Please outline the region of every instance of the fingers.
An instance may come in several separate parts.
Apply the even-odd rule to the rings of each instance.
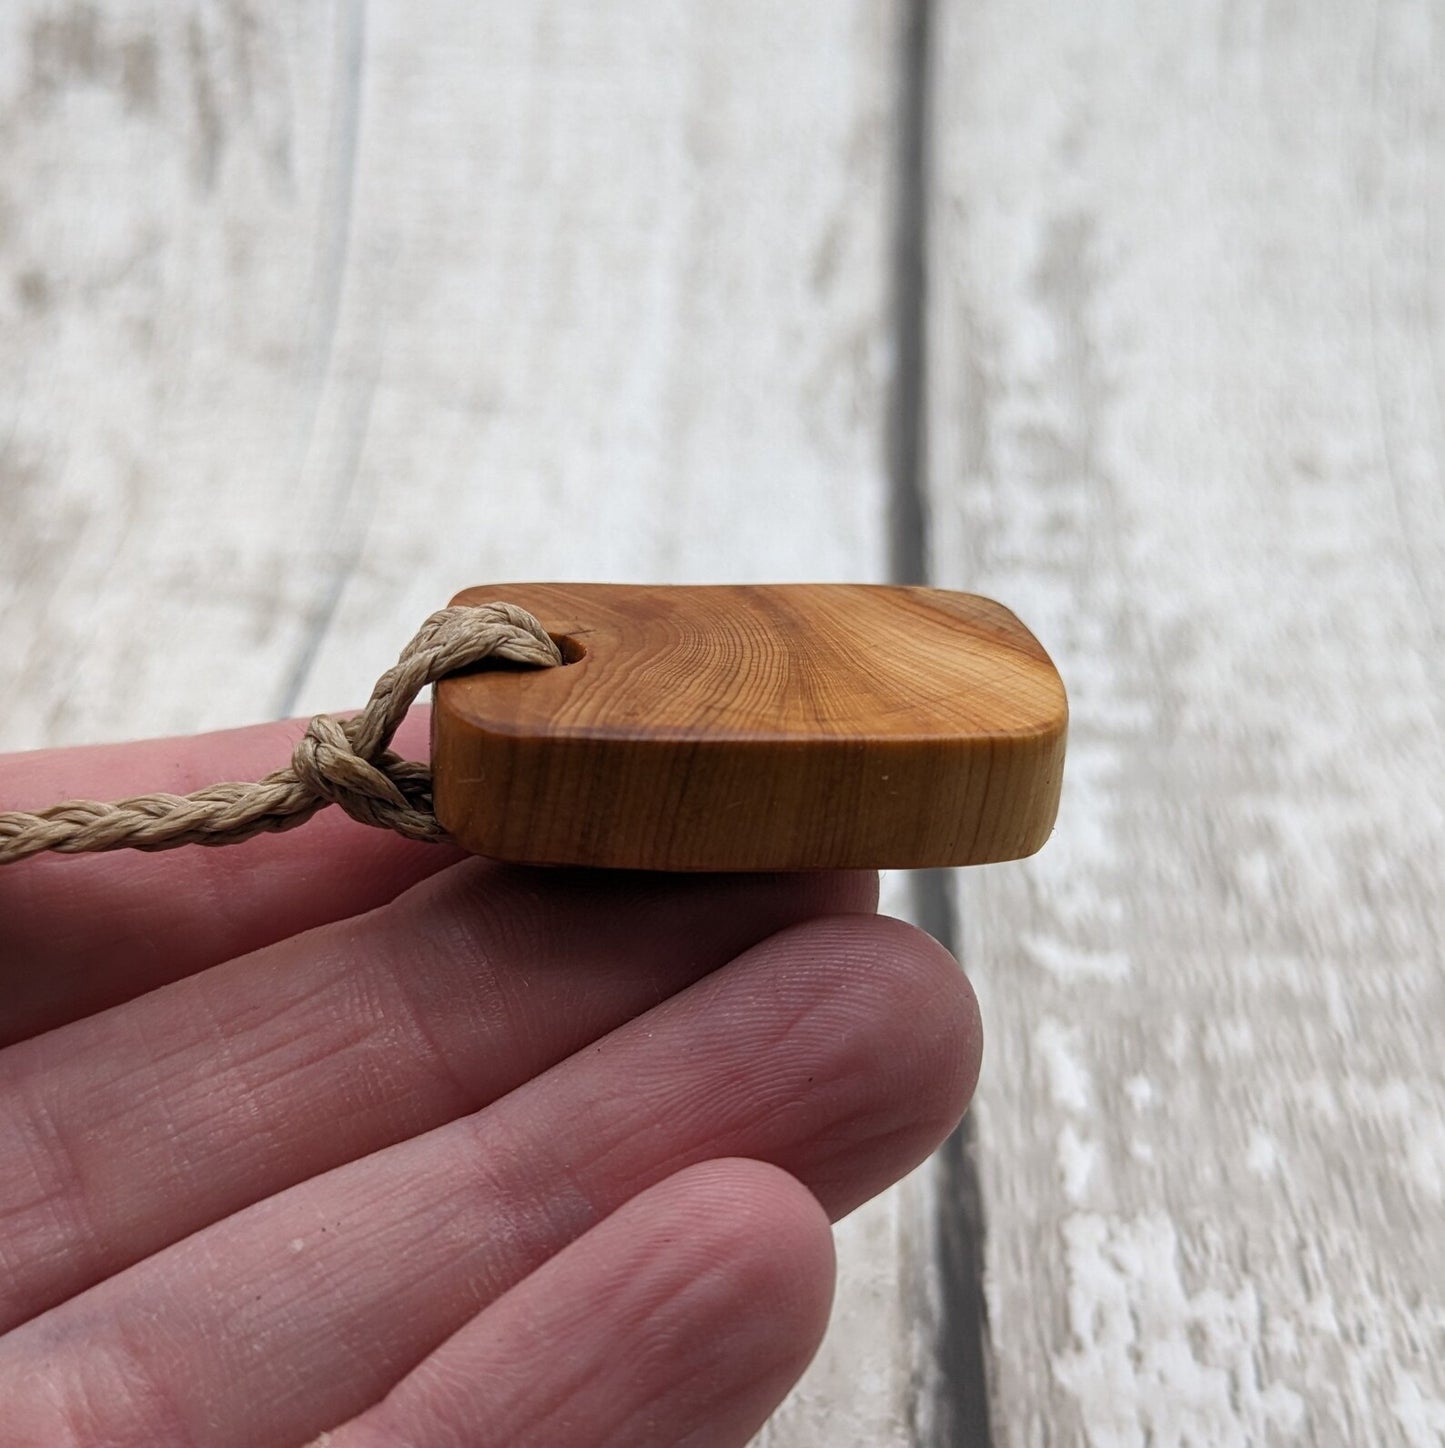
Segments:
[[[454,850],[414,843],[357,823],[331,808],[295,830],[218,848],[189,847],[160,853],[122,851],[92,856],[43,856],[0,868],[0,1046],[34,1035],[291,934],[371,908],[459,857]],[[0,756],[0,809],[39,809],[71,797],[114,799],[141,793],[184,792],[219,781],[256,779],[285,763],[305,725],[292,721],[191,738]],[[429,710],[415,710],[398,736],[398,751],[425,759]]]
[[[329,1437],[330,1448],[486,1448],[542,1448],[585,1443],[590,1448],[717,1448],[745,1444],[797,1379],[821,1341],[831,1301],[834,1263],[829,1223],[818,1204],[792,1177],[760,1163],[731,1159],[692,1167],[639,1195],[551,1259],[439,1347],[376,1407]]]
[[[872,875],[682,877],[507,869],[472,860],[432,878],[378,911],[315,930],[0,1053],[0,1331],[213,1221],[305,1179],[479,1108],[786,926],[814,916],[873,909],[877,882]]]
[[[65,1422],[84,1402],[114,1404],[110,1442],[152,1442],[188,1433],[211,1443],[302,1440],[367,1408],[476,1313],[638,1192],[696,1162],[735,1155],[771,1162],[803,1182],[833,1216],[850,1209],[914,1166],[955,1125],[976,1079],[980,1042],[975,1002],[955,964],[934,942],[898,922],[857,916],[801,924],[755,947],[736,961],[501,1099],[486,1110],[316,1178],[196,1234],[13,1332],[0,1347],[0,1401],[35,1403],[27,1411]],[[212,1425],[245,1422],[245,1433],[228,1437]]]

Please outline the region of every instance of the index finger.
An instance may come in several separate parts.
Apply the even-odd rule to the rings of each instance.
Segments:
[[[187,847],[160,853],[121,851],[92,856],[38,856],[0,869],[0,1047],[47,1030],[304,930],[374,908],[459,857],[451,848],[416,843],[358,823],[330,808],[299,828],[219,848]],[[256,779],[285,763],[306,726],[296,719],[200,736],[0,756],[0,808],[38,809],[70,797],[111,799],[157,791],[184,793],[217,781]],[[394,747],[410,757],[426,757],[429,709],[413,709]]]

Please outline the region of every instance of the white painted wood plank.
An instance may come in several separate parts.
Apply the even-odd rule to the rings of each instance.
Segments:
[[[1445,618],[1445,278],[1437,242],[1445,222],[1445,13],[1430,3],[1144,6],[1033,1],[948,6],[938,41],[930,420],[937,577],[1006,599],[1038,630],[1071,686],[1074,726],[1057,837],[1034,863],[969,873],[960,886],[966,950],[990,1034],[979,1108],[996,1441],[1000,1444],[1437,1444],[1445,1440],[1445,1073],[1436,1039],[1445,1008],[1440,922],[1445,836],[1440,647]]]
[[[398,5],[373,14],[359,130],[347,278],[322,419],[346,497],[331,562],[344,576],[337,631],[328,636],[301,699],[318,706],[351,685],[353,647],[399,606],[419,614],[456,578],[746,579],[879,577],[884,566],[882,412],[886,382],[886,176],[891,74],[889,12],[874,4],[777,9],[748,3],[703,7],[496,7],[458,27],[457,14]]]
[[[356,702],[420,618],[465,584],[506,578],[747,579],[882,577],[894,7],[879,0],[775,6],[364,4],[165,7],[129,0],[71,8],[29,0],[0,8],[0,692],[0,745],[11,747],[198,729]],[[910,1195],[887,1197],[843,1224],[836,1324],[820,1363],[764,1435],[773,1448],[904,1444],[918,1321],[911,1308]]]

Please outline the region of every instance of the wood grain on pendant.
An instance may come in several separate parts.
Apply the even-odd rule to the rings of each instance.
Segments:
[[[432,747],[436,813],[451,835],[475,853],[518,862],[674,870],[776,870],[854,867],[905,868],[986,863],[1029,855],[1046,842],[1059,805],[1067,716],[1064,688],[1044,649],[1005,607],[972,595],[930,589],[861,585],[689,586],[512,584],[468,589],[452,601],[462,605],[508,600],[534,613],[561,645],[568,665],[547,670],[483,668],[446,679],[436,687]]]

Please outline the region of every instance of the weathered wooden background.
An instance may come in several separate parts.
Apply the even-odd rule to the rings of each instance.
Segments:
[[[981,993],[991,1043],[971,1128],[930,1167],[842,1226],[844,1287],[826,1351],[763,1436],[771,1448],[970,1444],[1434,1444],[1445,1441],[1445,909],[1445,250],[1445,7],[1427,0],[1125,4],[1117,0],[713,0],[707,4],[345,0],[297,4],[7,1],[0,11],[0,737],[7,748],[205,728],[354,702],[418,619],[461,584],[512,579],[876,579],[904,575],[995,594],[1035,627],[1071,684],[1075,722],[1057,838],[1034,863],[890,884],[893,902],[952,936]]]

